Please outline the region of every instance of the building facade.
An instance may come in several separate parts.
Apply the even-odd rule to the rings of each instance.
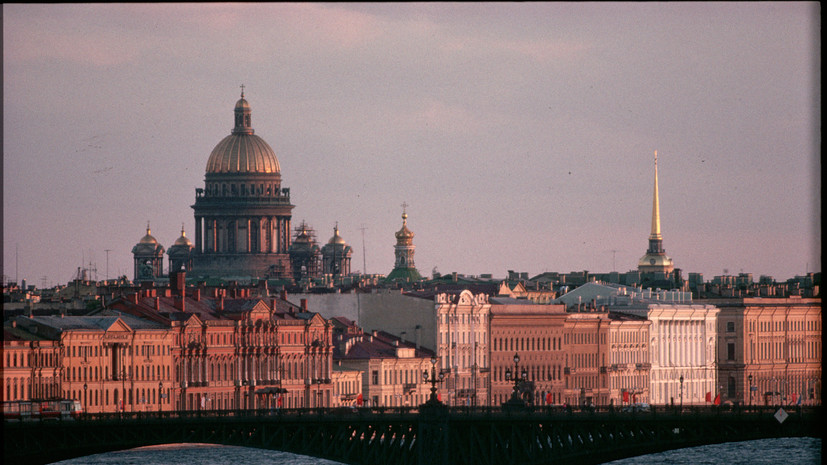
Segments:
[[[361,390],[356,396],[355,405],[370,407],[415,407],[427,401],[430,392],[429,385],[424,379],[423,372],[432,369],[431,359],[436,355],[431,351],[417,348],[415,344],[385,332],[375,331],[366,334],[358,330],[345,332],[337,339],[336,364],[343,369],[353,370],[361,373]],[[351,399],[352,393],[349,386],[345,399]]]
[[[31,398],[59,397],[81,401],[84,410],[93,413],[129,412],[170,410],[169,393],[173,388],[170,375],[171,359],[171,335],[168,329],[158,324],[128,316],[52,316],[16,317],[16,325],[30,334],[35,334],[51,342],[58,350],[53,351],[50,386],[37,387],[39,375],[33,377]],[[30,354],[36,366],[43,351],[35,350]]]
[[[609,404],[615,406],[639,402],[650,403],[651,360],[649,348],[651,321],[643,317],[609,312],[609,331],[606,351],[609,355],[608,365],[600,366],[600,372],[608,372]]]
[[[329,406],[331,401],[332,338],[330,324],[319,315],[280,299],[251,298],[245,290],[240,290],[234,295],[227,295],[227,289],[212,289],[211,295],[203,296],[201,288],[184,289],[180,280],[172,279],[181,288],[143,289],[111,304],[112,309],[159,322],[170,328],[174,336],[172,363],[174,388],[171,394],[176,410],[218,410],[283,407],[288,408]]]
[[[719,386],[723,401],[747,405],[787,405],[791,404],[820,405],[822,400],[822,381],[821,358],[822,354],[821,299],[787,298],[742,298],[708,301],[721,309],[718,322],[718,342],[717,346]]]
[[[491,306],[487,294],[474,294],[466,289],[458,293],[439,293],[434,296],[434,303],[436,311],[437,351],[441,370],[447,377],[441,388],[443,394],[443,401],[450,405],[468,406],[489,405],[489,377],[490,371],[489,330],[489,318]]]
[[[526,371],[526,382],[516,384],[519,397],[534,405],[563,404],[565,400],[565,382],[566,352],[564,345],[567,314],[563,305],[548,305],[534,304],[530,301],[492,296],[490,314],[490,405],[498,406],[509,400],[515,391],[514,373],[521,377],[521,372]],[[516,363],[515,356],[519,359]]]

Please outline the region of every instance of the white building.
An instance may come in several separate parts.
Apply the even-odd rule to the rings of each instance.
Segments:
[[[604,307],[605,311],[641,316],[651,321],[648,349],[651,362],[649,400],[651,404],[680,404],[682,399],[684,405],[705,404],[708,392],[713,400],[718,393],[718,362],[716,353],[718,308],[712,305],[693,304],[689,293],[677,291],[656,291],[626,287],[614,284],[587,283],[558,298],[557,302],[564,303],[570,311],[582,311],[587,309]]]
[[[474,294],[467,289],[457,293],[442,293],[434,295],[437,323],[437,354],[440,360],[442,370],[446,373],[446,385],[442,386],[447,389],[448,399],[443,394],[443,402],[447,401],[449,405],[488,405],[489,367],[489,317],[491,305],[486,294]]]

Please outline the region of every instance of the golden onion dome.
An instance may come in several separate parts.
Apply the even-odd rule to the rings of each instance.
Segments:
[[[235,126],[231,134],[220,141],[212,151],[208,160],[206,170],[206,174],[224,174],[229,173],[252,174],[256,173],[273,174],[280,174],[280,166],[275,153],[268,143],[254,133],[251,123],[251,109],[242,91],[241,97],[237,102],[234,109],[235,119]]]
[[[397,245],[411,245],[414,233],[407,228],[407,219],[408,215],[405,213],[402,214],[403,223],[402,227],[399,231],[395,233],[397,240]]]

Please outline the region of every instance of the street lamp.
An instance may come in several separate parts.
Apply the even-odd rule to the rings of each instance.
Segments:
[[[519,368],[520,357],[518,353],[515,353],[513,360],[515,365],[513,375],[510,369],[507,368],[505,374],[505,380],[510,381],[513,377],[514,383],[512,397],[505,403],[512,405],[525,405],[519,394],[519,384],[527,379],[527,372],[524,368],[520,373]]]
[[[428,370],[423,370],[423,378],[425,382],[430,382],[431,384],[430,392],[431,392],[429,400],[426,403],[426,405],[441,405],[441,403],[437,397],[437,393],[436,384],[444,381],[444,373],[440,372],[437,376],[435,366],[438,360],[434,355],[430,360],[432,365],[430,376],[429,375]]]
[[[752,389],[753,375],[751,374],[748,375],[749,387],[749,405],[751,409],[752,403]]]
[[[163,384],[162,380],[161,382],[159,382],[158,400],[159,406],[159,415],[161,414],[162,408],[163,385]]]
[[[679,380],[680,384],[680,408],[682,412],[683,404],[683,389],[684,377],[681,373]]]
[[[88,406],[88,402],[87,391],[88,387],[86,383],[85,382],[83,386],[84,394],[84,407],[83,405],[84,410],[84,414],[86,413]]]

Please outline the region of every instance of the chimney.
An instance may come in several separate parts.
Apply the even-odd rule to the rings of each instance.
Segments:
[[[185,297],[179,296],[175,296],[173,299],[175,308],[183,312],[185,312],[186,311],[185,306]]]
[[[201,289],[199,288],[195,288],[197,289],[193,289],[192,296],[193,300],[197,302],[201,301],[200,300],[201,294]]]
[[[277,307],[276,299],[274,298],[272,299],[271,300],[271,311],[276,313]]]
[[[170,272],[170,285],[174,290],[177,295],[183,296],[185,295],[186,281],[186,274],[183,270],[178,272]]]
[[[302,312],[307,312],[307,299],[301,299],[300,303]]]
[[[138,303],[138,296],[137,292],[135,293],[131,293],[126,296],[126,300],[131,303],[136,304]]]
[[[161,310],[160,309],[160,297],[158,297],[156,296],[154,300],[154,309],[157,311]]]
[[[287,293],[286,289],[282,289],[280,292],[280,296],[281,300],[287,301]]]

